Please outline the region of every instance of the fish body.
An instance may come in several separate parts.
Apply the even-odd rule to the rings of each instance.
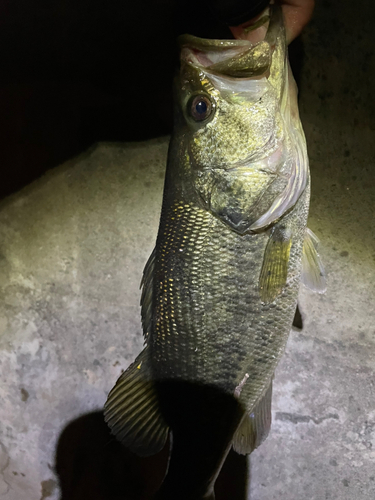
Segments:
[[[240,453],[250,453],[267,436],[271,419],[272,378],[277,364],[284,350],[296,308],[310,196],[308,162],[304,136],[298,114],[295,85],[287,61],[284,29],[280,9],[274,7],[265,40],[255,45],[245,41],[212,41],[186,36],[181,39],[181,68],[176,85],[176,119],[169,152],[160,225],[155,248],[145,268],[142,285],[142,319],[146,346],[137,359],[120,378],[108,398],[105,408],[106,419],[116,436],[133,451],[146,456],[162,449],[171,430],[172,451],[168,472],[157,498],[191,500],[214,499],[214,482],[231,446]],[[307,262],[317,265],[314,244],[310,242]]]

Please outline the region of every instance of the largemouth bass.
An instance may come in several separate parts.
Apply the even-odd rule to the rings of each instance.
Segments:
[[[303,262],[305,283],[320,292],[324,286],[316,238],[306,228],[309,204],[310,185],[306,144],[298,113],[296,87],[288,64],[281,10],[275,5],[270,13],[269,26],[264,39],[255,44],[242,40],[205,40],[186,35],[181,38],[181,66],[175,89],[175,126],[170,145],[160,225],[155,248],[145,268],[142,284],[142,319],[146,346],[135,361],[121,376],[109,395],[105,408],[105,417],[114,434],[131,450],[142,455],[154,454],[163,448],[171,430],[171,455],[168,473],[156,498],[187,500],[214,499],[214,482],[232,445],[238,453],[251,453],[267,436],[271,421],[272,377],[285,347],[295,312]]]

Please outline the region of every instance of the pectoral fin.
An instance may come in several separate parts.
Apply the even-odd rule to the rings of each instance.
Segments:
[[[137,358],[133,364],[121,375],[116,384],[109,394],[104,410],[105,419],[117,439],[133,452],[142,456],[152,455],[162,450],[165,444],[168,434],[168,427],[160,411],[158,400],[151,377],[148,359],[147,346]]]
[[[319,240],[313,232],[307,228],[306,228],[303,248],[301,280],[305,286],[315,292],[324,293],[326,290],[326,282],[324,268],[320,257],[317,250]]]
[[[262,301],[266,303],[272,302],[282,291],[286,283],[291,246],[292,242],[290,229],[281,227],[275,227],[266,246],[262,269],[260,274],[259,283],[259,291]]]
[[[271,410],[272,392],[272,380],[265,394],[250,414],[246,416],[237,430],[234,436],[233,443],[233,448],[237,453],[245,455],[249,454],[261,444],[267,437],[270,430],[272,418]]]

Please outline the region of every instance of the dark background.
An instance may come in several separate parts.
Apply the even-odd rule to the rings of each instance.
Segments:
[[[204,36],[230,36],[229,30],[198,2],[175,0],[132,1],[114,0],[1,0],[0,5],[0,161],[1,168],[0,197],[7,195],[38,177],[47,169],[57,165],[80,152],[96,141],[117,141],[140,140],[170,132],[172,123],[171,87],[177,60],[176,35],[187,31]]]
[[[84,150],[97,141],[118,141],[141,140],[170,133],[172,126],[172,80],[178,61],[176,35],[187,32],[206,37],[231,37],[230,31],[218,18],[208,3],[191,0],[140,0],[132,2],[120,0],[0,0],[0,199],[26,185],[46,171]],[[300,61],[301,49],[297,41],[291,51],[296,72]]]

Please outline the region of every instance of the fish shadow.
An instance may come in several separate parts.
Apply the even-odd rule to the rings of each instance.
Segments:
[[[106,423],[102,412],[94,412],[82,416],[70,422],[62,432],[57,443],[55,469],[59,479],[61,491],[60,500],[147,500],[151,499],[162,483],[167,467],[169,452],[169,445],[168,441],[162,452],[150,457],[139,457],[127,449],[113,437]],[[248,458],[231,451],[226,459],[215,486],[216,500],[247,500],[250,481]]]

